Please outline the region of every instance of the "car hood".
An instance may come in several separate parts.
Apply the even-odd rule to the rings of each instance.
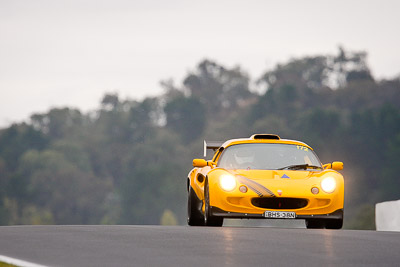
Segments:
[[[317,171],[295,170],[297,171],[291,170],[226,170],[231,173],[231,174],[241,176],[255,181],[259,180],[274,179],[296,180],[307,179],[317,174],[317,175],[321,173],[320,169]]]

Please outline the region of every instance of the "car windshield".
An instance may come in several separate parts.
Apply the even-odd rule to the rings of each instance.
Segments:
[[[229,169],[258,169],[267,170],[290,169],[294,170],[303,169],[303,170],[310,169],[321,169],[321,163],[313,151],[306,146],[286,144],[253,143],[252,143],[250,144],[240,144],[227,147],[223,152],[218,162],[218,167]]]

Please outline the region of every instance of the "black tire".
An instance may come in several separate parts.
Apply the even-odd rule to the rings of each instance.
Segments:
[[[217,227],[221,227],[223,224],[223,217],[216,217],[211,215],[210,207],[209,194],[209,189],[208,182],[207,180],[204,188],[205,208],[204,221],[204,225],[209,226]]]
[[[320,219],[306,219],[306,225],[307,229],[321,229],[325,228],[325,224],[324,220]]]
[[[187,222],[189,226],[203,226],[204,224],[204,217],[200,211],[198,206],[202,207],[201,206],[197,197],[192,187],[190,185],[189,187],[188,198],[187,209],[188,207],[187,214]]]
[[[341,229],[343,225],[343,219],[329,219],[331,220],[326,220],[326,229]]]

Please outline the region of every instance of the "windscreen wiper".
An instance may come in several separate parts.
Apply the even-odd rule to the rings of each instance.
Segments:
[[[310,168],[315,169],[322,169],[322,167],[318,166],[311,165],[307,164],[298,164],[294,165],[290,165],[282,168],[277,169],[280,170],[286,170],[284,169],[291,170],[297,170],[302,169],[306,170]]]

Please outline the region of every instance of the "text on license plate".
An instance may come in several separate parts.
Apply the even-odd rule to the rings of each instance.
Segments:
[[[288,219],[292,219],[296,218],[296,213],[294,212],[275,211],[274,211],[265,211],[264,216],[264,217],[269,218],[275,218]]]

